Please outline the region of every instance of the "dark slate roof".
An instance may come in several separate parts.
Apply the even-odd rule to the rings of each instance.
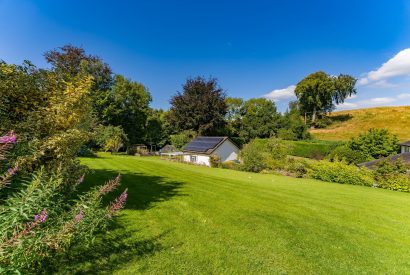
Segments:
[[[406,142],[399,143],[399,145],[406,146],[410,146],[410,141],[406,141]]]
[[[226,137],[213,137],[199,136],[183,147],[183,152],[190,152],[204,154],[210,155],[211,154],[224,142],[230,138]]]
[[[399,158],[403,160],[406,163],[410,164],[410,152],[407,152],[403,153],[384,158],[378,159],[371,161],[363,163],[358,164],[358,166],[363,167],[365,167],[371,169],[378,163],[382,161],[388,159],[386,160],[395,161],[399,159]]]

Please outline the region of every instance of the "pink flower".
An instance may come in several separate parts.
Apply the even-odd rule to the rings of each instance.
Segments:
[[[115,200],[110,206],[108,210],[108,215],[111,217],[114,213],[118,211],[124,207],[128,196],[127,191],[127,189],[125,189],[125,191],[117,198]]]
[[[112,191],[119,185],[121,176],[119,175],[113,180],[108,181],[105,185],[101,186],[99,190],[100,194],[104,194],[108,193]]]
[[[77,181],[77,185],[81,184],[84,180],[85,176],[86,175],[82,175]]]
[[[46,221],[48,216],[48,211],[45,209],[43,209],[43,211],[36,215],[35,216],[34,218],[35,222],[40,223],[42,223]]]
[[[80,222],[83,218],[84,217],[84,213],[82,209],[81,208],[79,212],[74,218],[75,223],[76,223]]]
[[[13,176],[19,171],[19,167],[16,165],[17,166],[8,169],[7,172],[9,176]]]
[[[17,140],[17,136],[12,131],[7,134],[7,135],[0,137],[0,143],[7,144],[15,144]]]

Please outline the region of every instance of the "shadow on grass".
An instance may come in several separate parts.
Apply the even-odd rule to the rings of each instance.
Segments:
[[[350,114],[343,114],[341,115],[335,115],[330,117],[330,118],[333,124],[334,123],[339,123],[347,121],[353,118],[354,117]]]
[[[147,175],[141,173],[133,172],[126,170],[118,171],[103,169],[94,169],[91,174],[87,175],[85,182],[81,186],[79,191],[82,192],[87,191],[93,187],[100,186],[109,180],[114,178],[119,174],[121,174],[121,182],[117,190],[107,195],[104,199],[104,203],[105,205],[117,197],[123,190],[128,189],[128,198],[125,209],[144,210],[152,207],[153,203],[165,201],[175,196],[184,196],[184,194],[179,193],[179,189],[183,183],[182,182],[170,181],[163,177]]]
[[[130,222],[134,222],[138,225],[138,221],[133,221],[127,220],[124,224],[124,216],[113,220],[107,229],[97,235],[96,242],[89,247],[85,247],[80,244],[72,248],[69,254],[63,258],[56,260],[60,269],[52,272],[68,274],[81,274],[110,273],[131,261],[143,257],[151,255],[161,250],[166,249],[160,244],[160,239],[169,233],[167,231],[153,237],[145,238],[138,231],[127,226]],[[120,173],[122,177],[119,188],[104,198],[104,204],[106,205],[115,198],[126,188],[128,188],[128,198],[125,209],[136,210],[146,210],[152,207],[156,204],[170,199],[175,196],[184,196],[178,192],[182,182],[170,181],[162,177],[147,175],[140,173],[125,170],[119,171],[100,169],[95,169],[91,174],[87,175],[86,180],[81,185],[79,192],[85,192],[94,187],[102,185],[105,182],[116,177]]]
[[[49,270],[50,273],[69,274],[112,274],[112,272],[122,267],[132,260],[134,260],[151,255],[166,248],[160,244],[160,240],[170,232],[164,232],[151,238],[143,239],[138,239],[135,237],[136,231],[130,231],[120,224],[113,222],[105,232],[101,232],[94,243],[88,248],[81,246],[77,246],[71,249],[70,253],[64,258],[57,259],[59,269],[55,270]]]

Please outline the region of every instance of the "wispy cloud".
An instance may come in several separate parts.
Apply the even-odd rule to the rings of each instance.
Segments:
[[[356,102],[345,102],[341,104],[337,105],[337,109],[340,110],[354,109],[361,108],[369,107],[382,106],[386,106],[394,102],[401,104],[397,101],[410,98],[410,93],[403,93],[393,97],[378,97],[360,100]]]
[[[296,99],[296,97],[294,91],[296,87],[295,85],[291,85],[286,88],[282,89],[278,89],[274,90],[269,93],[264,95],[265,98],[275,101],[275,102],[283,100],[287,100]]]
[[[395,77],[406,76],[410,76],[410,48],[402,50],[376,70],[368,72],[367,74],[358,81],[359,85],[375,85],[384,88],[392,85],[387,80]]]

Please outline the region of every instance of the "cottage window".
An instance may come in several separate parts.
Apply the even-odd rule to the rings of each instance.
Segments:
[[[193,155],[191,155],[190,158],[190,162],[196,162],[197,161],[197,157]]]

